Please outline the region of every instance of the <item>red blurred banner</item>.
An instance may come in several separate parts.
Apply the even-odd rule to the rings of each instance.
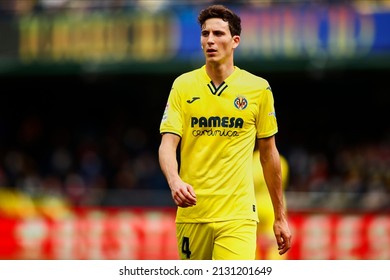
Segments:
[[[58,259],[62,260],[83,259],[106,259],[151,260],[178,259],[177,253],[174,221],[175,217],[175,210],[171,209],[81,209],[73,211],[69,218],[51,219],[45,217],[19,218],[0,217],[0,259]],[[390,216],[386,214],[323,214],[289,213],[290,223],[293,234],[293,246],[288,255],[288,259],[353,259],[390,259]]]
[[[77,259],[162,259],[177,259],[175,228],[174,220],[175,212],[171,209],[146,210],[138,209],[81,209],[74,212],[70,217],[59,219],[49,219],[44,217],[28,218],[0,218],[0,259],[60,259],[64,260]]]
[[[335,260],[339,259],[352,260],[364,259],[369,260],[390,259],[390,215],[385,213],[369,214],[302,214],[296,213],[289,216],[294,239],[293,246],[289,254],[289,259],[298,259],[309,260],[313,259],[326,260]]]

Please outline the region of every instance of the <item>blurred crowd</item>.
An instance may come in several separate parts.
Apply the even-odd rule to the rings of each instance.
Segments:
[[[281,4],[284,5],[329,5],[338,4],[364,6],[369,5],[373,7],[386,7],[390,8],[390,1],[386,0],[309,0],[222,0],[218,1],[214,0],[15,0],[11,1],[7,0],[0,0],[0,12],[12,15],[25,15],[33,12],[67,10],[90,11],[97,10],[143,10],[153,12],[157,12],[174,8],[200,6],[206,6],[212,4],[222,4],[238,6],[263,7],[268,7]]]
[[[305,205],[310,208],[323,207],[331,209],[348,209],[375,210],[390,209],[390,139],[384,139],[383,142],[373,143],[361,143],[349,146],[345,146],[338,150],[333,151],[331,155],[319,152],[310,153],[306,150],[301,148],[293,148],[288,156],[291,171],[291,175],[289,184],[288,191],[292,192],[309,194],[306,198]]]
[[[19,124],[15,122],[7,123],[5,119],[1,120],[0,125],[2,138],[0,148],[0,208],[10,206],[14,200],[9,197],[22,198],[22,208],[25,208],[27,198],[31,199],[30,206],[33,202],[46,203],[59,202],[74,206],[115,206],[115,203],[105,201],[110,191],[145,190],[153,190],[158,197],[158,190],[167,190],[166,183],[158,166],[157,157],[156,143],[152,141],[158,134],[157,129],[154,136],[146,131],[127,123],[125,117],[107,117],[107,122],[103,123],[98,118],[94,124],[79,125],[69,120],[69,126],[55,127],[48,125],[48,119],[43,116],[28,115]],[[78,123],[82,124],[84,120],[80,119]],[[7,126],[17,126],[9,129]]]
[[[149,190],[156,200],[160,199],[159,192],[169,193],[169,189],[159,167],[157,155],[158,143],[158,132],[151,133],[135,126],[128,126],[116,118],[101,127],[102,123],[97,121],[94,127],[90,127],[77,135],[71,136],[71,131],[64,128],[48,131],[39,118],[28,116],[16,130],[16,139],[12,140],[12,145],[2,142],[0,168],[0,210],[9,209],[16,211],[11,207],[18,198],[21,202],[18,207],[24,212],[38,202],[43,210],[45,206],[116,206],[115,199],[110,202],[106,200],[110,193],[120,190],[119,194],[131,193],[135,194]],[[331,209],[355,209],[378,210],[390,208],[390,141],[387,139],[380,143],[362,144],[347,146],[329,155],[324,152],[310,152],[304,148],[292,147],[285,156],[290,166],[290,174],[286,193],[304,195],[304,202],[298,200],[299,196],[295,196],[296,200],[292,202],[292,207],[299,209],[300,204],[309,207],[319,207]],[[123,206],[123,198],[117,196]],[[135,202],[128,201],[128,206]]]

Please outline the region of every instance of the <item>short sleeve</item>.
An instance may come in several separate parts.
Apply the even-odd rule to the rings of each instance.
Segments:
[[[183,132],[182,115],[181,100],[177,84],[175,80],[171,89],[166,105],[160,125],[160,134],[167,133],[173,133],[182,136]]]
[[[257,133],[257,138],[264,138],[269,137],[277,133],[278,129],[273,95],[271,88],[267,83],[265,88],[262,91],[260,95],[259,106],[259,113],[257,117],[256,123]]]

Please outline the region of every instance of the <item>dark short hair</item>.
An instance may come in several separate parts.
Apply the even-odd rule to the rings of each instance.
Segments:
[[[219,18],[226,22],[228,22],[229,26],[229,29],[232,35],[233,36],[242,34],[241,33],[241,18],[236,14],[232,11],[226,7],[222,5],[212,5],[207,8],[202,10],[199,14],[198,19],[198,21],[201,27],[201,29],[205,22],[205,21],[211,18]]]

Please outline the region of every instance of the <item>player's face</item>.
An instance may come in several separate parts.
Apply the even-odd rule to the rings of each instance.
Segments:
[[[218,63],[222,64],[225,62],[233,59],[233,53],[234,49],[238,46],[240,40],[240,36],[232,36],[229,27],[228,23],[219,18],[212,18],[205,21],[204,25],[202,26],[201,37],[201,44],[204,54],[206,58],[206,63]]]

